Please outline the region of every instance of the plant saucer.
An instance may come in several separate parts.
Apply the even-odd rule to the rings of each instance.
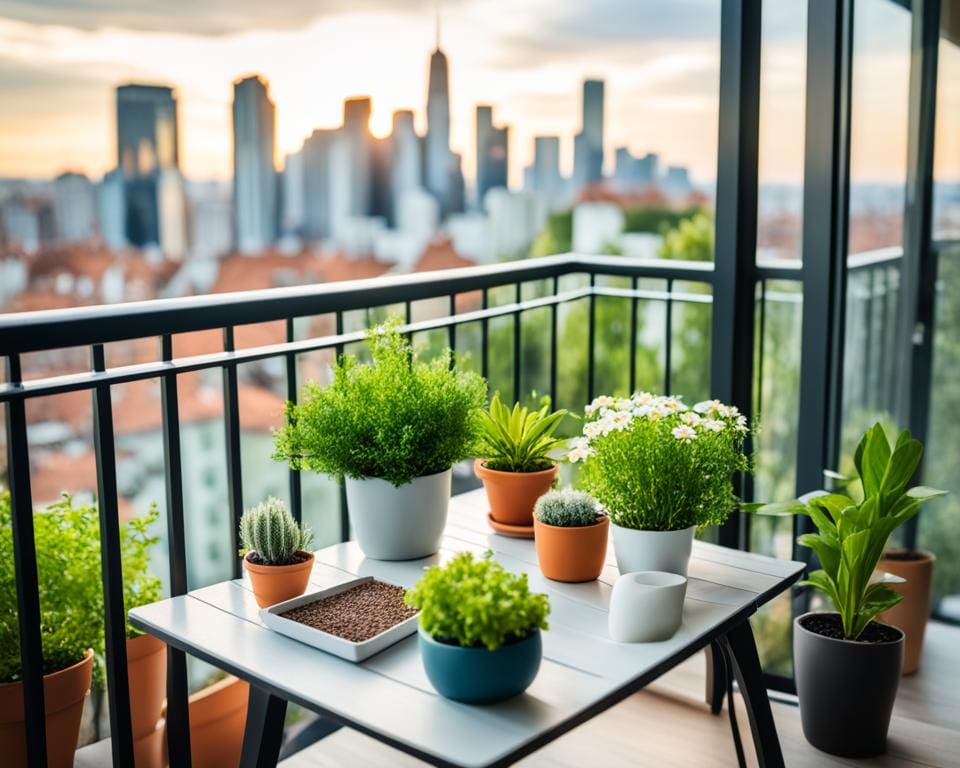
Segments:
[[[497,533],[508,536],[519,538],[534,539],[534,526],[512,525],[495,520],[489,511],[487,515],[487,520],[489,524]]]

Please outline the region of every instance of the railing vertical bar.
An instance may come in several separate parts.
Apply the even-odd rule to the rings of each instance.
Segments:
[[[176,374],[170,373],[161,378],[161,398],[162,428],[165,474],[167,536],[170,586],[171,597],[186,594],[188,587],[187,580],[182,465],[177,380]],[[168,645],[167,690],[167,745],[172,764],[189,767],[191,762],[188,703],[188,684],[185,653]],[[173,359],[172,336],[166,333],[161,338],[161,359],[167,363]]]
[[[455,366],[456,359],[455,355],[457,344],[457,331],[455,323],[448,326],[448,345],[452,353],[450,357],[450,366],[452,370]],[[456,315],[456,294],[449,294],[448,313],[451,318]]]
[[[665,359],[664,382],[664,394],[669,395],[671,391],[672,361],[673,327],[673,280],[668,278],[667,283],[666,316],[665,319]]]
[[[871,269],[866,276],[867,286],[864,302],[865,342],[865,351],[863,375],[863,387],[861,403],[869,409],[876,405],[873,398],[872,374],[874,334],[874,323],[873,300],[875,289],[875,270]]]
[[[93,391],[94,444],[96,458],[102,575],[104,601],[105,653],[113,765],[133,765],[134,759],[126,648],[126,619],[124,607],[115,447],[111,392],[109,384],[97,384]],[[92,348],[92,368],[94,372],[105,372],[104,346],[96,343]]]
[[[300,471],[290,467],[289,472],[289,488],[291,504],[291,513],[298,522],[302,520],[302,488]],[[291,403],[296,403],[298,394],[298,383],[297,356],[295,352],[288,352],[285,356],[286,380],[287,387],[286,398]],[[295,317],[286,319],[286,342],[295,342]]]
[[[551,311],[550,362],[549,376],[550,378],[549,385],[550,389],[551,407],[555,409],[557,405],[558,350],[558,305],[554,303],[550,306]],[[559,276],[553,276],[553,296],[559,295]]]
[[[892,411],[892,404],[889,395],[889,383],[893,376],[894,371],[888,371],[888,360],[887,349],[891,343],[888,337],[889,329],[889,303],[888,299],[889,289],[889,267],[880,267],[882,281],[880,301],[880,335],[878,368],[879,372],[878,392],[881,405],[884,410]]]
[[[630,341],[629,354],[629,392],[632,396],[636,389],[637,326],[638,324],[638,300],[636,296],[632,296],[630,310],[630,324],[629,337]],[[631,288],[635,293],[638,288],[638,278],[634,275],[631,280]]]
[[[349,541],[350,528],[345,483],[345,479],[339,479],[338,484],[338,490],[340,514],[340,538],[341,542]],[[344,334],[344,323],[342,311],[337,311],[335,317],[335,331],[338,336]],[[344,343],[338,343],[335,347],[336,364],[344,354]],[[411,302],[407,301],[405,305],[406,322],[410,322],[412,314]],[[408,339],[412,342],[412,338],[408,335]]]
[[[594,359],[595,347],[595,332],[596,298],[592,291],[589,297],[588,338],[587,363],[587,402],[592,402],[595,395],[595,363]],[[589,284],[592,290],[596,285],[596,278],[595,273],[591,272],[589,278]]]
[[[513,342],[513,395],[516,402],[521,402],[521,359],[521,324],[522,313],[518,311],[514,313]],[[516,283],[515,288],[515,302],[519,305],[522,300],[522,283]]]
[[[5,410],[6,422],[8,480],[11,501],[14,562],[23,688],[27,757],[30,766],[47,766],[43,679],[43,658],[38,576],[30,479],[29,449],[24,399],[17,398],[7,402]],[[7,377],[9,384],[21,384],[22,376],[19,355],[8,355],[7,360]]]
[[[223,390],[225,437],[227,466],[228,500],[231,516],[230,544],[231,548],[230,558],[233,578],[239,578],[241,574],[241,564],[238,556],[239,546],[239,524],[243,509],[243,490],[242,479],[237,367],[235,363],[224,363],[223,368]],[[235,351],[234,327],[228,326],[223,329],[223,345],[225,353]]]
[[[481,373],[484,378],[489,378],[489,357],[488,353],[489,333],[489,321],[485,316],[481,322]],[[482,293],[482,309],[488,309],[489,297],[487,288],[483,288]]]

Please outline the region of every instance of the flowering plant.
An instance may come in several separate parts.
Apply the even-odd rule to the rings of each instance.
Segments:
[[[753,469],[750,459],[745,453],[744,441],[751,428],[738,409],[715,400],[697,403],[691,409],[675,396],[656,396],[642,391],[629,398],[598,397],[585,408],[585,422],[582,436],[575,439],[566,459],[584,464],[579,484],[600,502],[616,526],[642,530],[667,531],[722,523],[739,504],[733,488],[733,475]]]

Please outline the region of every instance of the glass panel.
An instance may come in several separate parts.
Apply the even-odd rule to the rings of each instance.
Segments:
[[[938,84],[936,110],[936,129],[934,151],[934,190],[933,239],[960,239],[960,1],[944,1],[942,8],[943,14],[938,59]]]

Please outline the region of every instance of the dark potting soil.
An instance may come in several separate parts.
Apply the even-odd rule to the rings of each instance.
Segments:
[[[813,633],[833,639],[844,639],[842,624],[839,614],[814,614],[801,620],[802,626]],[[869,643],[882,643],[893,642],[899,639],[901,635],[899,631],[891,627],[871,621],[856,642]]]
[[[373,579],[332,596],[323,598],[283,613],[283,617],[342,638],[351,642],[363,642],[414,616],[419,611],[404,605],[403,600],[405,590],[401,587],[387,584]]]
[[[905,549],[893,549],[885,552],[883,556],[883,560],[898,561],[918,561],[926,559],[928,555],[921,551]]]
[[[277,565],[275,564],[267,563],[264,559],[259,556],[256,551],[252,550],[246,554],[246,559],[254,565],[261,565],[265,566],[270,565]],[[281,565],[291,565],[301,563],[309,559],[310,554],[302,551],[297,551],[289,562]]]

